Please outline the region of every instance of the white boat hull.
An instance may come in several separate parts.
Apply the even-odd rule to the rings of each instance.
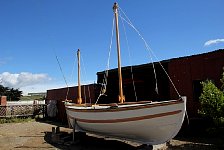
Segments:
[[[130,104],[124,105],[120,105],[116,108],[110,108],[110,106],[96,106],[94,107],[74,106],[70,104],[66,104],[66,110],[69,122],[73,128],[77,131],[81,131],[93,133],[101,135],[114,137],[116,138],[129,140],[144,144],[148,144],[153,145],[164,143],[168,141],[174,137],[179,131],[183,122],[185,114],[186,108],[186,98],[182,98],[185,100],[178,100],[158,102],[150,102]]]

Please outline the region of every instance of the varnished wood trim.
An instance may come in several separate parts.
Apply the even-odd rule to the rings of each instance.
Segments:
[[[124,111],[131,110],[142,109],[155,107],[162,106],[172,105],[177,104],[184,103],[184,102],[181,98],[180,100],[170,101],[163,102],[159,103],[152,103],[145,101],[146,104],[144,105],[136,106],[124,107],[113,108],[97,109],[80,109],[68,108],[69,107],[65,108],[70,111],[77,112],[94,112],[92,113],[97,112],[113,112]],[[143,104],[145,103],[141,103],[139,104]]]
[[[75,118],[71,116],[69,116],[69,118],[76,119],[76,121],[88,123],[120,123],[133,121],[137,121],[141,120],[150,119],[162,117],[167,116],[174,115],[179,113],[183,111],[181,110],[176,110],[178,111],[174,111],[162,113],[150,115],[136,117],[128,118],[117,119],[101,120],[91,120],[87,119]]]

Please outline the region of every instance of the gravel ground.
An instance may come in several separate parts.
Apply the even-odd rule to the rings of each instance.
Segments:
[[[87,134],[87,136],[80,136],[76,137],[77,139],[81,137],[81,140],[77,140],[75,144],[71,144],[72,136],[72,130],[64,127],[60,127],[61,134],[57,134],[59,135],[53,138],[55,142],[52,141],[52,127],[61,126],[59,125],[52,122],[39,122],[31,121],[33,122],[19,123],[14,123],[0,124],[0,149],[2,150],[15,149],[19,150],[26,149],[26,150],[31,149],[64,149],[87,150],[106,150],[121,149],[125,149],[134,150],[143,148],[139,144],[131,142],[125,141],[119,141],[114,139],[108,138],[103,138],[95,135]],[[223,139],[216,138],[194,137],[177,137],[166,144],[158,145],[153,147],[153,149],[162,150],[190,150],[194,149],[197,150],[224,149],[223,145]],[[60,136],[60,139],[56,138]]]

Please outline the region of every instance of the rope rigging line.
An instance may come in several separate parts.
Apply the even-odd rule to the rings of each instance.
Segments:
[[[109,68],[110,62],[111,51],[113,42],[114,24],[115,26],[115,19],[113,16],[113,20],[111,34],[109,49],[108,56],[107,65],[104,76],[103,82],[101,87],[101,91],[95,103],[95,106],[98,102],[99,98],[103,95],[105,95],[107,88],[107,81]]]
[[[131,56],[129,44],[128,40],[125,26],[123,21],[122,19],[122,23],[125,35],[126,42],[129,54],[129,60],[131,71],[132,84],[135,96],[135,100],[138,101],[136,90],[135,83],[134,79],[133,68],[131,60]]]
[[[68,83],[62,69],[62,67],[58,58],[55,52],[54,50],[54,52],[55,56],[60,69],[60,73],[61,72],[66,85],[67,89],[65,100],[68,100],[68,96],[70,89],[68,85]],[[70,79],[71,81],[74,73],[74,70],[77,59],[76,58],[73,66],[71,75]]]
[[[72,69],[72,73],[71,74],[70,79],[72,82],[72,79],[74,72],[75,67],[77,59],[75,59]],[[70,87],[67,87],[66,97],[66,101],[70,90]],[[76,58],[76,57],[75,56],[75,58]]]
[[[156,59],[160,65],[167,76],[169,80],[174,88],[179,97],[181,97],[179,93],[172,80],[163,66],[152,50],[149,46],[148,44],[140,33],[137,29],[132,23],[123,10],[119,7],[119,8],[126,18],[127,19],[123,18],[120,14],[121,19],[125,21],[128,24],[136,31],[139,36],[143,41],[146,48],[149,52],[151,58],[152,58],[151,55],[152,54]],[[155,67],[153,62],[152,60],[153,70],[154,68],[154,73],[156,81],[156,92],[158,92],[157,78],[156,76]]]
[[[85,66],[82,55],[81,53],[81,62],[83,63],[81,63],[83,67],[80,68],[83,68],[84,75],[82,76],[85,77],[86,80],[86,71]],[[89,85],[87,85],[87,89],[90,102],[91,104],[91,96],[90,92]],[[86,90],[85,86],[83,86],[84,90],[84,94],[85,104],[86,102],[87,97],[86,94]],[[82,74],[82,71],[81,72]]]
[[[85,86],[80,86],[83,87],[83,95],[84,95],[84,100],[86,104],[86,89],[85,89]],[[83,67],[80,67],[81,77],[84,77],[84,75],[83,75],[83,71],[82,71],[83,69],[82,69]],[[82,57],[80,53],[80,58],[81,58],[81,66],[83,66],[83,60],[82,60]],[[81,80],[81,79],[80,80]],[[81,81],[80,81],[81,82]]]
[[[130,20],[122,10],[119,6],[119,8],[124,15],[128,20],[128,21],[120,15],[118,16],[122,17],[120,18],[129,24],[137,33],[143,41],[147,50],[149,51],[149,55],[152,63],[153,68],[154,76],[156,82],[155,83],[155,90],[158,95],[158,88],[157,79],[157,75],[155,70],[155,66],[152,58],[151,51],[151,50],[147,43],[143,37],[140,33],[134,26]]]
[[[55,52],[54,50],[54,52],[55,56],[60,69],[62,75],[65,82],[67,88],[69,89],[68,84],[62,69],[61,65],[57,56]],[[67,100],[68,91],[70,90],[67,91],[66,100]]]

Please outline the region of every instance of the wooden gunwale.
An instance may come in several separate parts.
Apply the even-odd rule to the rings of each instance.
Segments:
[[[142,109],[156,107],[171,105],[180,104],[180,103],[184,103],[185,102],[181,99],[173,101],[169,101],[158,103],[147,103],[144,105],[136,106],[124,107],[110,108],[94,109],[80,109],[70,108],[66,107],[67,110],[75,112],[94,112],[92,113],[97,112],[111,112],[126,111],[131,110]],[[143,104],[145,103],[135,103],[138,104]],[[107,106],[111,106],[109,105],[104,105]],[[67,106],[71,106],[73,105],[69,105]],[[75,106],[77,106],[76,104]],[[83,108],[83,105],[82,106]]]

